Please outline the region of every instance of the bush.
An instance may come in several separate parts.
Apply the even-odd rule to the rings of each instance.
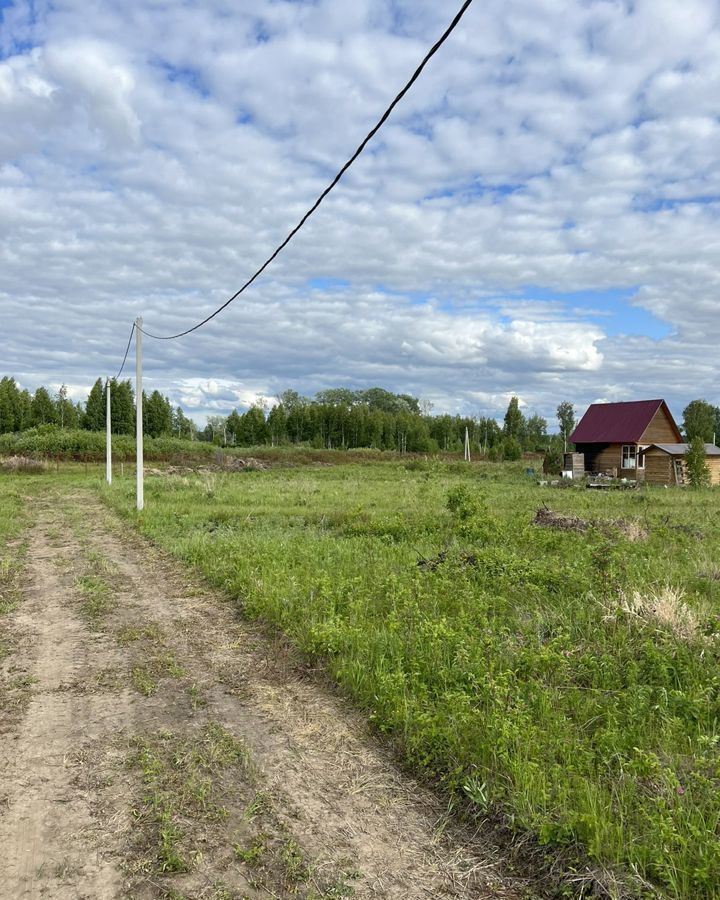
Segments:
[[[502,462],[504,458],[503,444],[493,445],[493,446],[489,448],[487,456],[488,460],[492,462]]]
[[[710,482],[710,470],[707,464],[704,442],[702,436],[698,435],[692,439],[692,440],[686,456],[686,466],[689,484],[696,488],[709,486]]]
[[[549,448],[545,454],[543,462],[543,473],[550,475],[559,475],[562,470],[563,456],[562,451],[556,448]]]
[[[522,459],[522,448],[518,440],[513,437],[507,437],[503,443],[503,458],[508,461],[516,461]]]
[[[105,433],[81,430],[65,430],[52,426],[41,426],[24,432],[0,435],[0,456],[22,456],[37,459],[61,459],[81,461],[99,461],[105,458]],[[145,436],[144,453],[147,460],[162,460],[182,455],[186,456],[206,458],[214,453],[216,449],[212,444],[184,440],[169,436],[154,438]],[[135,437],[126,435],[113,435],[112,442],[113,458],[119,461],[135,459]]]

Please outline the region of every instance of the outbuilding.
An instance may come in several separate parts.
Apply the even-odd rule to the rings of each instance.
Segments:
[[[688,443],[657,443],[648,445],[641,453],[644,460],[645,481],[649,483],[671,485],[687,483],[686,464],[686,457],[689,447]],[[706,462],[710,471],[710,483],[714,485],[720,484],[720,448],[711,443],[705,444]]]

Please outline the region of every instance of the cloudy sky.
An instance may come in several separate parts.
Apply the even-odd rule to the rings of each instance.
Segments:
[[[527,410],[553,417],[558,401],[626,400],[665,396],[678,417],[690,398],[717,401],[720,174],[720,7],[715,0],[478,0],[363,156],[281,257],[237,302],[200,331],[172,343],[145,340],[146,387],[161,389],[198,419],[292,387],[309,394],[331,386],[380,386],[430,399],[437,411],[503,414],[510,394],[518,393]],[[167,334],[193,325],[234,292],[277,245],[361,140],[453,16],[460,0],[91,0],[0,0],[0,374],[13,374],[23,386],[67,383],[80,398],[95,378],[118,370],[133,318],[142,314],[147,330]]]

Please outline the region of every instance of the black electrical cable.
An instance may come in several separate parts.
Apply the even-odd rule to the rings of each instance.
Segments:
[[[112,380],[118,380],[124,368],[129,352],[136,325],[137,324],[133,323],[123,359],[121,366],[117,373]]]
[[[395,97],[378,122],[366,136],[353,154],[343,166],[299,222],[253,275],[242,286],[239,290],[208,316],[190,328],[175,334],[162,336],[141,329],[142,333],[148,337],[158,340],[173,340],[184,336],[200,328],[216,316],[234,301],[252,284],[283,250],[338,183],[344,174],[361,154],[367,145],[389,117],[394,109],[418,78],[429,61],[441,47],[458,24],[473,0],[466,0],[444,33],[428,52],[407,83]]]

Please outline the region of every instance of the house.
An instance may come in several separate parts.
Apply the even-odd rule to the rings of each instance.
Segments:
[[[687,480],[685,469],[685,458],[689,445],[685,443],[656,443],[646,447],[642,453],[644,461],[645,479],[648,483],[663,484],[685,484]],[[705,444],[706,463],[710,471],[710,483],[714,485],[720,484],[720,448],[712,444]]]
[[[578,453],[584,454],[585,471],[595,474],[603,473],[635,480],[645,480],[645,457],[642,451],[651,445],[681,445],[682,437],[665,400],[653,400],[598,404],[591,405],[570,437]]]

